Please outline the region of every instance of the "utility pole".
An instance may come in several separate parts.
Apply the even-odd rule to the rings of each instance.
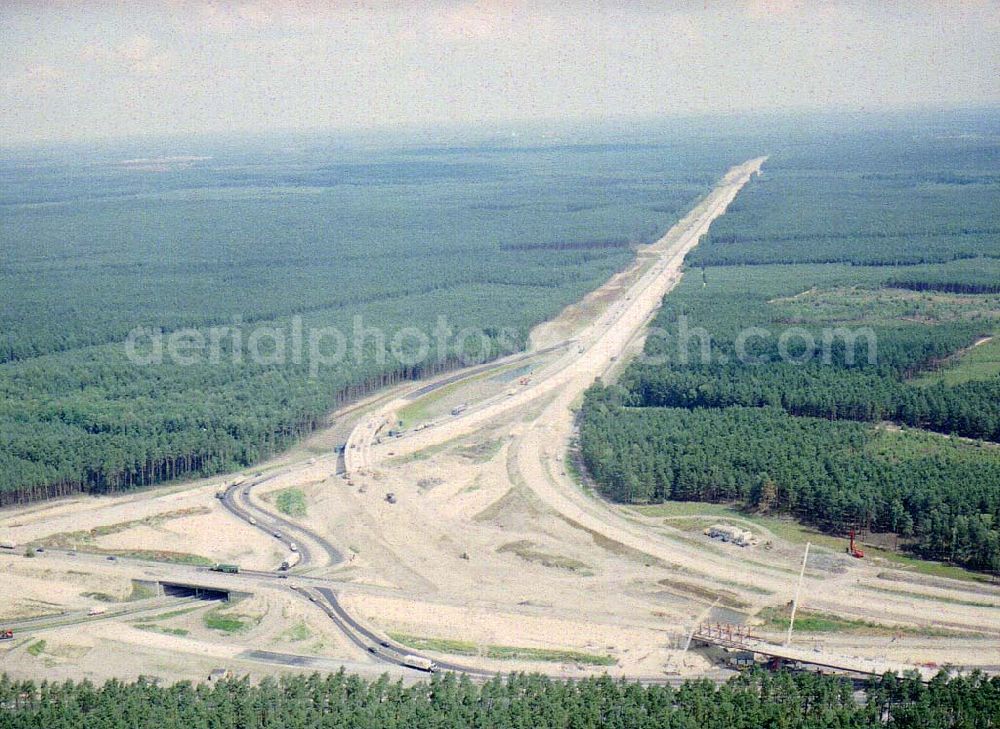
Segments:
[[[693,623],[682,652],[683,653],[687,652],[693,639],[693,636],[699,625],[710,615],[712,610],[718,605],[722,597],[718,597],[710,607],[709,607],[699,615]]]
[[[810,543],[807,542],[805,549],[797,585],[791,611],[790,619],[786,639],[784,645],[789,646],[791,641],[794,624],[795,616],[797,608],[809,551]]]

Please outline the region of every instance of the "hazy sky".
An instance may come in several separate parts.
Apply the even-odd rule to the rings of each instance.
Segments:
[[[19,2],[0,0],[0,142],[80,138],[148,133],[356,127],[568,117],[649,116],[812,107],[860,109],[928,105],[1000,104],[1000,4],[986,0],[796,2],[792,0],[720,0],[632,2],[498,0],[377,2],[340,0],[204,1],[200,0]]]

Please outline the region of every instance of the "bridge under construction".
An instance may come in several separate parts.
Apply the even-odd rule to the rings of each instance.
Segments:
[[[852,656],[837,655],[788,645],[779,645],[766,642],[753,635],[748,626],[728,623],[700,623],[691,634],[692,642],[718,646],[729,649],[751,652],[764,658],[822,670],[876,676],[889,672],[899,673],[916,672],[924,682],[931,680],[938,670],[938,666],[923,666]]]

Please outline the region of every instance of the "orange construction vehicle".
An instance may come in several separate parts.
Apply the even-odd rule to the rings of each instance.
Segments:
[[[11,640],[14,638],[14,634],[13,630],[9,629],[0,629],[0,640]]]
[[[850,543],[846,551],[853,557],[860,559],[864,557],[864,552],[856,546],[855,539],[855,531],[852,527],[850,531]]]

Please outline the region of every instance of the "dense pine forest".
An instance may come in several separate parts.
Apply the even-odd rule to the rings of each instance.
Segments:
[[[996,258],[1000,221],[996,198],[998,155],[993,116],[986,116],[982,127],[948,128],[938,120],[913,130],[903,123],[893,130],[832,131],[825,141],[774,150],[761,178],[741,192],[737,205],[714,223],[707,240],[687,256],[691,265],[721,266],[750,264],[849,263],[856,265],[899,265],[928,264],[980,257]]]
[[[0,233],[4,254],[0,266],[0,505],[79,492],[110,493],[185,476],[199,476],[247,466],[276,453],[323,423],[334,408],[384,386],[461,365],[458,342],[450,340],[418,362],[377,347],[410,326],[430,335],[443,318],[452,334],[467,329],[482,332],[486,342],[473,338],[471,356],[494,357],[523,347],[530,328],[591,290],[633,258],[633,244],[650,241],[671,225],[743,152],[731,146],[681,140],[644,144],[609,143],[520,146],[485,144],[469,147],[352,146],[313,138],[256,141],[211,140],[182,158],[166,141],[163,158],[146,149],[59,150],[0,160]],[[128,336],[137,326],[168,335],[185,327],[208,340],[184,349],[190,364],[169,358],[140,365],[128,358]],[[350,351],[336,363],[310,357],[308,333],[331,327],[344,335]],[[280,333],[286,344],[284,361],[254,362],[246,352],[248,341],[261,326]],[[296,327],[304,333],[301,358],[292,351]],[[213,326],[222,332],[214,361],[210,345]],[[277,355],[278,345],[264,337],[261,352]],[[155,351],[150,340],[138,339],[142,356]]]
[[[113,680],[99,687],[88,682],[38,685],[0,677],[0,728],[9,729],[162,729],[206,727],[221,729],[296,729],[300,727],[329,727],[421,729],[425,727],[514,727],[526,729],[584,729],[588,728],[653,729],[868,729],[875,727],[926,729],[988,729],[1000,725],[1000,680],[977,674],[967,677],[937,677],[928,686],[914,679],[887,676],[872,682],[859,699],[845,679],[804,674],[748,673],[719,686],[707,681],[689,681],[677,688],[616,681],[606,677],[565,682],[534,675],[516,675],[479,684],[448,674],[435,676],[428,682],[407,686],[384,677],[371,681],[341,673],[324,676],[266,678],[257,686],[240,679],[213,684],[160,686],[144,680],[128,684]]]
[[[641,359],[631,365],[614,386],[592,388],[580,418],[583,459],[605,494],[616,500],[640,503],[674,499],[733,503],[760,513],[787,513],[824,530],[841,534],[852,528],[895,533],[904,546],[922,556],[982,570],[1000,571],[1000,371],[988,362],[954,381],[937,374],[963,367],[963,357],[1000,331],[1000,182],[995,175],[1000,146],[985,137],[926,136],[862,141],[856,139],[776,153],[689,255],[687,276],[665,299]]]

